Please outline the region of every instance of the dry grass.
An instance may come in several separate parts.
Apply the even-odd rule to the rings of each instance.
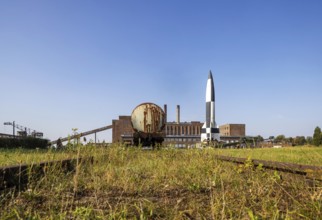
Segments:
[[[25,149],[17,148],[19,149],[0,149],[0,166],[6,166],[22,164],[39,163],[39,162],[50,161],[67,159],[72,158],[76,158],[75,150],[71,150],[59,151],[52,149],[41,149],[37,150]]]
[[[250,157],[253,159],[271,160],[272,161],[288,162],[301,164],[305,164],[318,166],[322,166],[322,147],[304,146],[300,147],[286,147],[274,149],[275,148],[270,148],[238,149],[227,149],[217,150],[218,154],[223,155],[238,157]]]
[[[165,219],[307,219],[322,219],[322,197],[321,182],[313,185],[307,183],[303,176],[266,171],[259,168],[254,169],[251,163],[241,166],[215,160],[214,155],[218,154],[218,150],[210,149],[200,150],[196,149],[186,150],[166,149],[150,151],[119,146],[113,146],[109,148],[80,148],[74,151],[74,155],[93,155],[95,159],[93,164],[87,163],[79,164],[75,173],[66,174],[56,169],[49,169],[45,177],[40,180],[31,181],[27,191],[21,192],[5,191],[0,197],[0,219]]]

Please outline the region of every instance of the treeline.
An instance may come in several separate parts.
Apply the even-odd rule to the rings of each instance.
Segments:
[[[295,137],[286,137],[283,135],[279,135],[274,138],[273,137],[273,142],[276,143],[281,143],[290,145],[295,146],[301,145],[305,145],[307,144],[312,145],[312,137],[297,136]],[[272,139],[271,137],[270,139]]]
[[[0,148],[5,148],[9,149],[14,148],[35,149],[37,148],[41,149],[45,149],[48,148],[49,142],[49,140],[45,139],[36,138],[32,137],[22,137],[24,138],[18,137],[20,138],[0,138]]]
[[[276,143],[283,143],[295,146],[302,145],[306,145],[306,144],[310,145],[321,146],[322,144],[322,133],[320,127],[316,127],[313,134],[313,138],[312,136],[304,137],[305,136],[289,137],[287,138],[283,135],[279,135],[275,137],[270,137],[271,140]]]

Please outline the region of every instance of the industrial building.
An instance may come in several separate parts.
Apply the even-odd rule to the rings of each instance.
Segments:
[[[131,116],[119,116],[119,119],[115,120],[112,121],[112,141],[113,143],[122,142],[129,142],[129,140],[132,144],[133,132],[134,132],[132,127],[131,124]]]
[[[225,136],[229,136],[244,137],[245,135],[245,124],[227,124],[219,126],[220,133],[221,137]]]
[[[194,145],[201,142],[200,141],[201,129],[203,124],[199,121],[183,122],[180,121],[180,105],[177,105],[176,110],[176,121],[174,122],[166,122],[165,131],[165,138],[164,143],[167,144],[172,144],[178,147],[186,147]],[[164,105],[164,109],[167,119],[167,105]]]
[[[205,101],[206,113],[205,122],[203,123],[199,121],[183,122],[180,121],[180,106],[177,104],[176,118],[176,122],[167,122],[167,105],[164,105],[163,113],[159,113],[163,110],[157,105],[154,110],[150,110],[150,105],[155,105],[151,103],[144,103],[138,106],[137,108],[141,106],[143,107],[139,112],[140,114],[134,116],[135,125],[143,128],[136,128],[135,132],[132,127],[131,116],[119,116],[119,120],[113,120],[112,129],[113,127],[113,143],[120,142],[131,144],[135,143],[136,144],[142,140],[147,143],[151,142],[154,143],[153,136],[160,135],[161,143],[164,137],[164,143],[173,145],[177,147],[189,147],[195,146],[199,143],[207,141],[227,142],[225,143],[238,142],[243,137],[245,137],[245,124],[226,124],[218,127],[215,120],[215,95],[214,82],[211,70],[210,69],[207,81]],[[155,133],[151,133],[145,128],[153,127],[156,121],[158,125],[162,120],[162,126],[158,126],[159,130],[155,130]],[[136,136],[140,136],[142,132],[148,134],[139,138]]]
[[[180,107],[181,106],[177,105],[176,110],[176,121],[172,122],[166,122],[164,130],[164,144],[172,144],[177,147],[184,147],[195,146],[196,144],[201,142],[201,134],[203,123],[199,121],[183,122],[180,121]],[[133,144],[133,135],[134,131],[131,125],[131,116],[119,116],[119,119],[112,120],[112,143],[124,143]],[[221,141],[226,142],[232,142],[239,141],[241,137],[245,137],[245,124],[226,124],[219,127],[221,137]],[[167,105],[164,105],[164,110],[167,119]]]

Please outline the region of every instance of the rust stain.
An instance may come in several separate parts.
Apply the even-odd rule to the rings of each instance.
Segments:
[[[142,103],[142,104],[136,107],[132,113],[132,116],[133,120],[138,120],[136,123],[132,122],[132,123],[134,130],[138,130],[138,131],[142,130],[141,132],[149,133],[150,134],[157,133],[162,131],[165,125],[165,114],[161,108],[155,104],[151,103]]]

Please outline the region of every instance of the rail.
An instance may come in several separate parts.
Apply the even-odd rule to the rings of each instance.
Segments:
[[[284,162],[271,161],[252,159],[232,157],[230,156],[216,155],[215,158],[222,161],[226,161],[241,164],[246,164],[244,163],[251,162],[255,167],[260,166],[264,167],[262,168],[268,169],[297,174],[305,176],[310,179],[313,179],[322,181],[322,166],[318,166],[308,165],[299,164]]]
[[[31,175],[37,178],[44,176],[48,170],[47,168],[55,166],[56,168],[60,168],[66,173],[75,171],[77,165],[84,162],[88,161],[93,164],[93,157],[89,157],[87,158],[82,158],[68,159],[56,161],[51,161],[43,162],[32,164],[25,164],[10,166],[0,167],[0,192],[6,189],[16,188],[19,191],[24,190],[28,183]]]

